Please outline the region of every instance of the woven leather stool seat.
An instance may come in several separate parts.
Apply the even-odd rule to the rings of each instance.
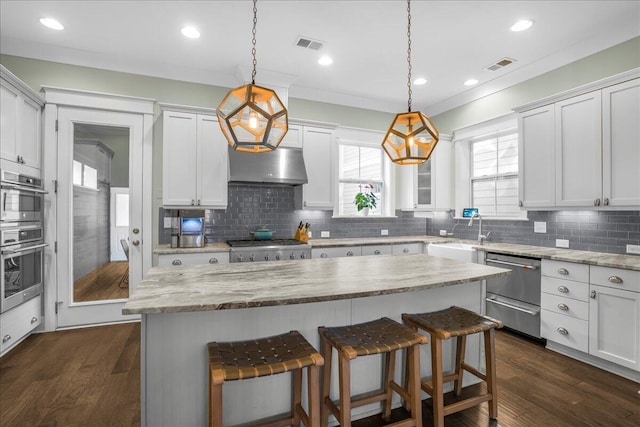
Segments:
[[[418,345],[427,343],[426,337],[403,325],[385,317],[380,319],[360,324],[328,328],[322,327],[318,328],[321,339],[323,356],[327,362],[324,368],[322,390],[321,415],[321,425],[325,427],[328,423],[329,410],[333,413],[342,427],[351,426],[351,408],[379,401],[385,401],[383,417],[390,417],[393,390],[399,394],[412,405],[411,419],[395,422],[392,426],[421,427],[422,414],[420,400],[420,374]],[[350,391],[350,361],[358,357],[385,353],[385,374],[382,389],[357,399],[352,399]],[[405,389],[394,382],[395,351],[407,348],[407,371],[412,379]],[[333,347],[337,350],[338,356],[340,384],[340,395],[337,406],[330,396],[331,361]]]
[[[323,365],[324,361],[321,355],[306,340],[298,331],[291,331],[285,334],[252,340],[232,342],[212,342],[208,344],[209,360],[210,406],[210,426],[222,426],[222,384],[226,381],[247,379],[289,372],[293,372],[294,378],[293,403],[292,412],[290,416],[276,422],[272,421],[261,425],[279,424],[280,421],[289,421],[293,425],[299,425],[301,418],[305,426],[319,426],[318,395],[318,367]],[[309,410],[308,414],[303,410],[300,403],[302,374],[302,368],[307,368],[308,374]]]
[[[453,305],[448,309],[430,313],[408,314],[402,314],[403,322],[417,331],[421,329],[427,331],[432,337],[431,348],[432,376],[431,381],[422,381],[421,386],[424,391],[431,395],[433,404],[434,426],[444,427],[444,416],[489,401],[489,416],[494,420],[497,416],[497,389],[495,365],[494,334],[494,329],[502,327],[502,322]],[[482,395],[468,398],[445,406],[443,398],[443,384],[450,381],[454,381],[454,392],[457,396],[461,395],[463,374],[465,370],[473,374],[487,383],[487,393]],[[464,362],[466,344],[466,336],[474,333],[484,333],[484,339],[486,375]],[[442,371],[442,341],[456,336],[456,361],[453,373],[445,376]]]

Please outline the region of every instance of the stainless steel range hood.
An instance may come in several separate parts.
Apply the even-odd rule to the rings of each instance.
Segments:
[[[229,147],[229,182],[234,183],[244,182],[245,183],[264,183],[297,185],[306,184],[308,180],[302,150],[298,148],[294,148],[280,147],[273,151],[262,153],[251,153],[236,151]]]

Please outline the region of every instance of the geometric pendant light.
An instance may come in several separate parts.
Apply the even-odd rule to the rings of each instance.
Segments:
[[[411,76],[411,23],[410,0],[407,0],[408,22],[408,48],[407,52],[408,72],[408,112],[398,113],[385,135],[382,146],[393,163],[404,165],[421,164],[429,158],[439,139],[439,133],[429,118],[421,112],[411,112],[412,101]]]
[[[252,52],[253,60],[252,83],[231,90],[225,97],[217,109],[218,122],[229,145],[237,151],[241,151],[257,153],[275,150],[283,139],[288,130],[288,114],[284,105],[273,90],[255,85],[256,67],[256,48],[257,0],[253,0],[253,25]]]

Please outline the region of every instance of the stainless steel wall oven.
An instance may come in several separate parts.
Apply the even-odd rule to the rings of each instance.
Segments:
[[[0,227],[16,226],[20,224],[31,223],[41,224],[45,191],[42,187],[42,182],[40,179],[3,170],[0,170],[0,201],[1,205],[0,214]]]

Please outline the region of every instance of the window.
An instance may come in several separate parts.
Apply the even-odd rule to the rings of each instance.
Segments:
[[[478,208],[480,214],[491,216],[519,216],[521,212],[518,203],[518,138],[517,129],[512,128],[474,138],[471,144],[471,206]]]
[[[385,211],[384,161],[382,148],[378,145],[372,145],[345,141],[339,143],[339,188],[338,215],[359,215],[354,200],[358,192],[370,191],[378,198],[377,207],[369,211],[369,215],[382,215]]]
[[[73,160],[73,185],[98,190],[97,170],[92,167],[82,163],[76,160]]]

